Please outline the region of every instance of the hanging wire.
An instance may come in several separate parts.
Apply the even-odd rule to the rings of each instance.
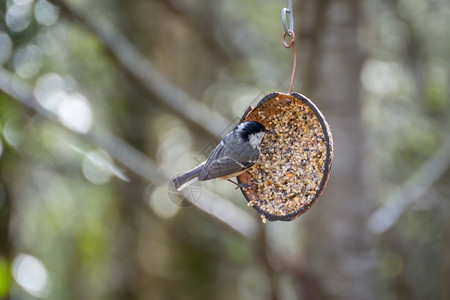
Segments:
[[[293,58],[293,63],[291,79],[289,93],[292,93],[295,76],[296,68],[296,62],[297,60],[295,44],[294,23],[292,5],[292,1],[294,0],[289,0],[289,5],[288,3],[289,8],[283,8],[282,11],[282,22],[284,30],[284,32],[282,42],[284,47],[287,48],[293,48],[294,57]],[[291,39],[289,43],[286,42],[286,37],[288,34],[291,38]],[[287,20],[287,14],[289,14],[289,23]]]

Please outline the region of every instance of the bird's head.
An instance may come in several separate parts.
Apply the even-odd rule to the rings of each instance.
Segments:
[[[253,148],[257,149],[262,141],[266,132],[269,132],[265,127],[264,125],[256,121],[249,121],[242,123],[238,126],[236,130],[242,139],[249,142]]]

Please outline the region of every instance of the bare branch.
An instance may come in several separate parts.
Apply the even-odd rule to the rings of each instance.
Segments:
[[[133,147],[125,141],[106,130],[99,131],[91,130],[91,132],[84,134],[72,131],[70,131],[99,148],[107,152],[118,162],[130,170],[144,179],[149,181],[156,185],[165,185],[169,182],[171,174],[168,170],[159,171],[157,164],[150,158]],[[255,238],[259,230],[257,221],[244,211],[229,201],[210,191],[203,189],[202,195],[202,199],[194,201],[186,195],[189,200],[197,207],[201,210],[219,220],[245,237],[251,239]],[[23,81],[15,77],[4,68],[0,67],[0,90],[2,90],[11,97],[29,107],[41,115],[61,125],[70,130],[61,123],[56,115],[42,107],[37,101],[33,94],[32,88]]]
[[[415,202],[422,198],[430,188],[446,171],[450,164],[450,137],[448,137],[441,147],[411,176],[406,181],[403,185],[399,187],[391,194],[387,198],[384,204],[373,213],[368,220],[368,224],[371,230],[376,233],[383,233],[392,227],[398,220],[403,213]]]
[[[90,17],[88,12],[81,12],[62,0],[50,0],[55,4],[61,7],[63,11],[75,20],[82,24],[99,39],[117,61],[120,67],[150,93],[156,95],[163,103],[185,119],[199,126],[207,132],[216,137],[218,137],[221,133],[230,123],[226,118],[193,98],[180,88],[162,76],[154,66],[152,62],[141,54],[137,50],[119,31],[114,28],[112,24],[98,16],[95,19]]]

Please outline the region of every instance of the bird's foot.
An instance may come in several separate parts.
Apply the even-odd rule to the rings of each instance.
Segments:
[[[235,189],[241,188],[245,189],[249,189],[251,186],[247,184],[237,183],[231,180],[232,179],[228,179],[226,180],[236,185],[236,188]]]

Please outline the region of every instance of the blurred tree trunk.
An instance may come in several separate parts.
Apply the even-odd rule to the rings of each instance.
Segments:
[[[365,140],[361,119],[361,108],[359,90],[359,76],[363,56],[358,43],[358,25],[360,21],[360,3],[355,0],[303,0],[299,6],[302,36],[305,40],[300,42],[299,52],[305,64],[302,70],[305,84],[303,92],[312,98],[324,112],[331,126],[335,142],[335,151],[334,162],[329,183],[319,207],[312,209],[307,219],[308,236],[307,251],[308,270],[315,278],[319,290],[316,294],[324,294],[333,299],[375,299],[379,293],[375,286],[377,271],[375,257],[372,251],[373,238],[366,228],[366,221],[371,208],[364,185],[363,165]]]

